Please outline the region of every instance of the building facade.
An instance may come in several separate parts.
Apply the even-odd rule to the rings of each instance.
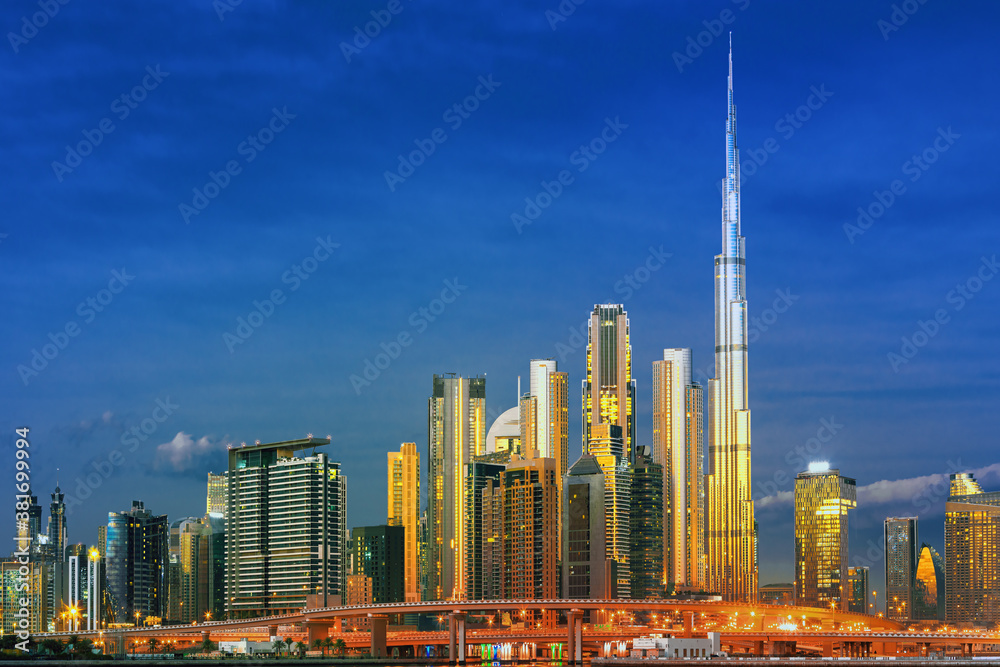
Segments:
[[[631,577],[630,596],[635,599],[662,599],[665,595],[666,581],[664,577],[663,519],[664,515],[663,476],[663,467],[653,459],[652,447],[639,446],[631,473],[630,548],[630,573]]]
[[[207,475],[207,485],[206,514],[221,514],[225,517],[227,501],[227,473],[217,474],[210,472]]]
[[[484,539],[484,517],[483,494],[486,487],[501,483],[506,464],[476,459],[466,465],[464,478],[466,485],[465,491],[466,505],[465,538],[464,542],[465,586],[464,599],[476,600],[487,599],[483,591],[484,553],[486,546]],[[483,455],[483,459],[493,458],[493,455]]]
[[[405,602],[405,563],[406,559],[405,536],[405,527],[393,525],[355,527],[352,531],[353,575],[365,575],[371,579],[371,603]]]
[[[583,416],[583,453],[589,453],[589,443],[593,439],[592,428],[598,425],[613,425],[620,428],[625,452],[630,455],[635,436],[635,382],[632,375],[628,316],[622,304],[597,304],[590,316],[587,353],[587,376],[582,385]]]
[[[588,450],[602,471],[604,482],[604,514],[606,526],[605,548],[607,558],[615,561],[616,585],[614,598],[631,598],[631,502],[632,468],[624,446],[621,427],[613,424],[603,423],[592,426]]]
[[[847,610],[854,613],[869,614],[874,615],[873,607],[874,603],[870,583],[870,568],[862,566],[848,567]]]
[[[562,534],[562,581],[563,597],[573,599],[605,599],[615,596],[616,584],[606,576],[607,563],[605,541],[606,534],[604,490],[605,486],[603,471],[594,456],[585,454],[568,470],[564,483]]]
[[[228,618],[244,618],[295,612],[304,607],[308,596],[323,606],[331,604],[342,589],[346,552],[346,481],[339,464],[314,449],[330,444],[326,437],[229,448],[226,529],[226,597]],[[295,453],[311,448],[312,453],[301,457]]]
[[[890,517],[885,519],[884,528],[885,574],[885,592],[886,618],[905,620],[912,618],[913,606],[913,585],[916,565],[918,528],[916,517]]]
[[[736,130],[736,111],[733,92],[732,54],[730,50],[728,89],[728,116],[726,128],[726,175],[723,182],[722,205],[722,252],[715,257],[715,377],[708,381],[708,405],[709,468],[705,480],[706,508],[706,588],[720,594],[727,600],[752,601],[757,598],[757,569],[756,524],[751,485],[751,422],[748,395],[748,351],[745,240],[741,233],[740,200],[740,169]]]
[[[141,501],[133,501],[131,510],[123,512],[110,512],[108,516],[105,568],[110,621],[117,624],[140,623],[146,616],[162,617],[167,617],[167,573],[169,550],[169,533],[166,515],[153,515]]]
[[[971,474],[959,473],[951,475],[951,491],[945,509],[945,615],[948,623],[963,622],[994,623],[1000,622],[1000,492],[983,492]]]
[[[468,464],[477,456],[485,454],[485,418],[486,382],[484,377],[469,378],[433,375],[432,394],[428,401],[428,530],[427,597],[432,600],[463,599],[467,590],[467,524],[469,501],[465,476]]]
[[[388,491],[387,506],[388,510],[387,523],[391,526],[402,526],[404,530],[405,557],[404,562],[404,601],[411,602],[421,601],[421,594],[419,568],[420,554],[419,524],[420,506],[420,457],[415,443],[402,443],[398,452],[387,452],[387,487]]]
[[[660,522],[663,527],[663,579],[667,585],[682,590],[700,590],[705,582],[704,514],[703,427],[703,392],[701,386],[692,381],[691,350],[686,347],[663,350],[663,360],[653,361],[653,460],[663,468],[663,515]]]
[[[841,476],[838,470],[829,468],[828,464],[810,464],[810,470],[797,474],[795,486],[795,541],[796,595],[797,604],[812,607],[831,608],[846,612],[848,597],[848,511],[856,507],[856,483],[854,479]]]
[[[917,620],[945,620],[945,569],[944,560],[934,548],[924,542],[920,548],[915,573],[913,591],[913,610],[912,619]]]

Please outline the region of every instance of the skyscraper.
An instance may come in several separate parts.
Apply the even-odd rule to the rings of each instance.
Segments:
[[[854,613],[869,614],[874,615],[873,610],[869,610],[870,586],[870,571],[869,567],[857,566],[848,568],[847,605],[847,610]]]
[[[217,474],[210,472],[207,475],[207,487],[206,514],[213,513],[225,516],[226,508],[227,486],[227,473]]]
[[[216,611],[213,604],[221,574],[217,568],[220,555],[218,542],[210,520],[210,514],[202,518],[191,517],[174,521],[170,527],[169,565],[168,572],[168,619],[184,623],[205,620],[207,613]],[[217,517],[222,517],[217,513],[212,513]]]
[[[616,585],[613,597],[627,598],[631,596],[631,572],[630,568],[631,546],[631,507],[632,469],[624,448],[622,430],[619,426],[609,423],[593,424],[587,449],[602,470],[604,485],[604,514],[606,527],[605,546],[607,558],[615,561]]]
[[[464,547],[465,587],[464,596],[457,596],[472,600],[485,599],[482,588],[484,563],[484,519],[483,494],[486,487],[500,482],[505,468],[505,464],[478,460],[475,459],[465,465],[465,520]]]
[[[169,535],[166,515],[153,515],[141,501],[134,500],[130,511],[120,512],[109,512],[108,519],[106,554],[106,584],[111,607],[108,611],[116,623],[140,622],[145,616],[166,617],[168,547]]]
[[[485,454],[485,403],[486,381],[484,377],[468,378],[434,375],[432,393],[428,401],[428,569],[428,586],[426,594],[429,599],[461,599],[466,594],[466,546],[467,502],[466,467],[476,456]]]
[[[653,460],[651,447],[639,446],[631,476],[630,549],[631,597],[638,599],[659,599],[664,596],[663,561],[664,557],[663,540],[664,535],[663,526],[663,467]]]
[[[583,396],[583,452],[588,453],[593,427],[600,424],[614,425],[620,428],[626,456],[630,456],[635,436],[635,384],[631,371],[631,352],[628,316],[622,304],[596,304],[592,313],[589,325],[587,356],[587,378],[582,382]]]
[[[67,537],[65,496],[58,485],[51,495],[50,513],[47,530],[49,547],[51,558],[56,562],[61,563],[66,561],[66,553]]]
[[[913,597],[913,608],[912,619],[917,620],[945,620],[945,568],[944,561],[935,549],[925,542],[920,547],[914,579]]]
[[[363,575],[371,578],[371,603],[403,602],[405,594],[405,527],[384,525],[379,526],[356,527],[351,531],[354,568],[353,575]]]
[[[416,602],[421,600],[420,581],[418,566],[420,560],[418,527],[420,510],[420,456],[414,443],[402,443],[399,452],[387,452],[387,483],[388,491],[387,506],[388,510],[387,523],[391,526],[402,526],[404,530],[404,602]]]
[[[723,183],[722,230],[722,252],[715,257],[715,377],[709,380],[709,469],[705,484],[707,517],[706,551],[707,561],[707,588],[722,594],[725,599],[755,601],[757,592],[756,528],[754,507],[751,492],[751,423],[748,397],[747,360],[747,311],[745,269],[745,240],[741,233],[740,206],[740,173],[736,131],[736,110],[733,93],[732,54],[730,49],[728,88],[728,116],[726,130],[726,176]]]
[[[795,486],[795,555],[797,604],[811,607],[832,608],[847,611],[848,589],[848,511],[856,506],[856,483],[854,479],[841,476],[838,471],[823,463],[810,463],[808,471],[797,474]]]
[[[1000,622],[1000,492],[983,492],[970,472],[951,475],[951,493],[945,507],[945,610],[947,623],[974,621],[990,623]]]
[[[705,581],[703,440],[703,392],[701,386],[691,380],[691,350],[686,347],[663,350],[664,360],[653,361],[653,460],[662,466],[663,528],[663,579],[666,584],[699,591]]]
[[[890,517],[885,519],[884,528],[885,572],[885,602],[887,618],[903,620],[912,618],[913,604],[912,594],[917,552],[917,517]]]
[[[595,599],[606,599],[614,596],[615,583],[606,571],[609,567],[605,544],[606,530],[604,492],[604,475],[594,456],[585,454],[568,470],[564,485],[563,515],[561,544],[563,549],[562,566],[563,591],[566,598]]]
[[[329,606],[342,591],[346,545],[346,481],[339,464],[314,449],[330,444],[329,438],[309,438],[274,443],[229,447],[226,550],[226,585],[227,613],[230,618],[244,618],[294,612],[306,606],[307,601],[318,606]],[[308,449],[314,451],[299,458],[295,453]]]

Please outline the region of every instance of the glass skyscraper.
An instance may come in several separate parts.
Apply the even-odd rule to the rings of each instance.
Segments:
[[[951,475],[951,493],[945,506],[945,605],[946,619],[949,623],[970,621],[992,623],[1000,622],[1000,492],[983,492],[971,474],[961,473]]]
[[[795,535],[796,599],[798,605],[846,611],[848,598],[848,510],[856,507],[856,480],[839,475],[839,471],[824,463],[810,464],[809,470],[798,474],[795,483]]]
[[[912,617],[913,605],[912,592],[916,562],[917,536],[917,517],[891,517],[885,519],[884,530],[885,565],[885,601],[887,618],[904,620]]]
[[[619,427],[626,455],[630,458],[635,436],[635,381],[632,376],[628,315],[621,304],[597,304],[590,317],[587,352],[587,378],[582,382],[583,420],[583,452],[588,453],[593,429],[596,425],[605,424]]]

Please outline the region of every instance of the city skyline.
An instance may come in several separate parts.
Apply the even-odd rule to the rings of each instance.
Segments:
[[[1000,488],[994,450],[997,416],[975,404],[996,397],[996,360],[980,353],[995,337],[996,283],[982,281],[968,299],[952,286],[989,273],[998,233],[988,221],[991,164],[982,157],[993,136],[981,100],[996,94],[955,71],[985,51],[996,14],[927,6],[885,37],[878,27],[890,6],[777,10],[739,4],[671,9],[640,3],[616,10],[584,6],[552,30],[542,10],[516,7],[510,23],[493,30],[490,11],[467,9],[447,21],[439,6],[404,13],[349,64],[333,44],[319,51],[304,8],[241,8],[220,21],[206,9],[193,28],[208,36],[275,23],[283,29],[257,47],[268,84],[239,112],[211,94],[209,104],[190,101],[213,89],[158,38],[143,46],[125,38],[81,77],[84,92],[42,96],[67,117],[36,122],[19,102],[8,113],[11,143],[27,165],[5,187],[13,209],[0,252],[11,265],[5,299],[18,325],[4,340],[5,434],[25,424],[59,464],[62,490],[77,503],[68,508],[69,543],[93,543],[99,517],[139,499],[170,517],[199,516],[205,472],[220,469],[226,444],[333,434],[328,452],[353,479],[348,526],[383,523],[383,453],[411,441],[425,457],[424,404],[431,372],[490,375],[486,422],[516,404],[516,383],[528,360],[553,356],[573,387],[584,378],[585,313],[594,303],[623,302],[630,317],[638,444],[651,443],[651,363],[664,347],[692,347],[695,381],[711,378],[711,292],[705,266],[716,251],[725,43],[721,34],[678,68],[674,56],[730,9],[740,97],[744,189],[754,263],[748,289],[754,423],[754,484],[763,539],[761,583],[787,580],[792,568],[790,481],[810,458],[824,458],[858,481],[859,506],[852,518],[851,563],[870,556],[886,516],[920,514],[922,537],[941,551],[945,497],[925,476],[975,469],[984,489]],[[68,26],[93,19],[71,5],[14,55],[14,90],[26,96],[64,80],[55,65],[88,46]],[[399,82],[393,58],[420,45],[412,37],[426,24],[455,52],[464,44],[455,27],[469,24],[486,45],[454,72],[437,71],[438,56],[421,72],[422,90]],[[243,135],[270,125],[282,132],[186,225],[177,206],[238,152]],[[109,113],[107,102],[145,79],[144,98],[102,143],[59,181],[50,166]],[[421,166],[390,192],[383,175],[440,123],[440,111],[473,95],[476,107]],[[576,43],[604,33],[600,24],[641,37],[601,66]],[[554,183],[565,166],[575,180],[529,225],[516,228],[510,217]],[[17,370],[72,321],[82,330],[25,382]],[[359,5],[315,17],[346,41],[371,8]],[[303,37],[306,71],[296,75],[275,59],[291,26]],[[896,202],[858,233],[843,228],[876,201],[873,191]],[[601,135],[616,138],[579,173],[573,151]],[[567,80],[521,120],[502,119],[563,75]],[[385,100],[414,100],[412,115],[357,113]],[[580,456],[575,390],[570,395],[568,465]],[[942,151],[915,182],[901,165],[926,150]],[[321,101],[342,83],[355,97],[320,116]],[[56,472],[37,468],[33,491],[43,499],[55,485]],[[240,71],[237,63],[211,49],[203,54],[212,71]],[[923,67],[927,34],[942,34],[933,68]],[[364,92],[370,76],[393,93],[383,99]],[[532,76],[522,60],[547,62],[553,73]],[[116,8],[106,30],[139,19]],[[523,53],[511,52],[509,32],[531,38]],[[525,134],[509,155],[488,137],[495,131],[504,143]],[[163,9],[165,21],[189,22],[185,9]],[[627,65],[639,74],[633,84],[611,75]],[[843,43],[857,44],[850,57],[833,66]],[[348,136],[367,136],[366,158]],[[976,58],[988,78],[996,59]],[[257,200],[254,190],[278,197],[273,203]],[[398,226],[413,217],[421,234]],[[281,76],[310,85],[282,87]],[[10,8],[3,25],[21,24]],[[223,84],[224,98],[244,84]],[[468,193],[444,185],[458,178]],[[899,177],[906,194],[889,189]],[[818,39],[801,40],[806,25]]]

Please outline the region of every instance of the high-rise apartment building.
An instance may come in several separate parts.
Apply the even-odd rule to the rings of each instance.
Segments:
[[[185,624],[214,618],[218,620],[224,615],[225,577],[224,561],[225,557],[225,524],[221,513],[212,513],[200,518],[188,518],[175,521],[170,525],[170,535],[168,581],[168,619]]]
[[[314,449],[330,444],[329,438],[309,438],[299,440],[231,447],[229,451],[226,528],[226,585],[227,613],[230,618],[244,618],[294,612],[306,606],[307,597],[319,606],[329,606],[342,591],[346,542],[346,480],[339,463]],[[295,454],[307,449],[313,451],[301,457]]]
[[[885,519],[884,528],[885,574],[885,599],[886,617],[891,619],[906,620],[912,618],[913,606],[912,592],[916,565],[918,528],[916,517],[890,517]]]
[[[414,443],[401,443],[399,452],[387,452],[387,486],[388,490],[387,505],[388,510],[387,523],[391,526],[402,526],[404,530],[404,549],[405,553],[403,569],[404,579],[404,602],[419,602],[421,597],[419,567],[420,555],[419,523],[420,507],[420,456]]]
[[[728,88],[728,116],[726,128],[726,175],[723,182],[722,205],[722,252],[715,257],[715,377],[708,382],[708,405],[709,468],[705,481],[706,515],[706,588],[719,593],[727,600],[754,601],[757,596],[756,522],[751,490],[751,422],[748,395],[748,351],[745,240],[741,233],[740,200],[740,169],[736,130],[736,111],[733,92],[732,54],[730,49]]]
[[[371,603],[405,602],[405,526],[381,525],[380,526],[355,527],[352,531],[353,575],[365,575],[371,579]]]
[[[428,552],[426,597],[433,600],[464,598],[467,588],[467,533],[468,503],[466,478],[467,466],[476,456],[485,455],[486,424],[485,406],[486,382],[484,377],[469,378],[434,375],[432,393],[428,401]]]
[[[596,425],[614,425],[620,429],[626,455],[630,456],[635,437],[635,383],[632,374],[628,316],[622,304],[596,304],[590,318],[587,353],[587,377],[582,382],[583,404],[583,452],[589,453],[589,443],[593,439],[592,430]]]
[[[595,456],[584,454],[567,472],[563,489],[562,554],[563,597],[574,599],[607,599],[615,596],[617,584],[614,577],[614,567],[606,557],[605,489],[604,474]]]
[[[28,564],[20,563],[17,557],[0,560],[0,636],[7,637],[14,634],[19,630],[26,630],[33,635],[48,631],[48,620],[53,616],[48,607],[48,599],[46,587],[47,574],[50,564],[42,560],[29,559]],[[20,627],[22,600],[27,600],[28,606],[27,628]]]
[[[54,561],[60,563],[66,561],[67,532],[65,495],[61,491],[58,484],[51,495],[50,512],[47,529],[48,541],[50,556]]]
[[[107,591],[110,605],[107,611],[115,623],[141,623],[146,616],[165,617],[167,610],[167,571],[169,547],[169,535],[166,515],[153,515],[141,501],[134,500],[130,510],[122,512],[109,512],[108,518],[105,566]]]
[[[631,595],[631,502],[632,468],[624,446],[622,430],[619,426],[609,423],[593,424],[587,449],[602,470],[605,488],[603,493],[606,530],[605,545],[607,558],[615,561],[616,579],[615,597],[628,599]]]
[[[915,573],[912,600],[913,608],[912,619],[917,620],[945,620],[945,567],[944,560],[935,549],[926,543],[920,546]]]
[[[500,480],[489,480],[482,490],[482,565],[480,574],[482,599],[502,599],[504,595],[504,490]]]
[[[652,458],[652,447],[640,446],[636,454],[631,477],[631,502],[630,525],[631,545],[630,549],[631,597],[635,599],[663,599],[665,591],[664,571],[663,526],[663,467]]]
[[[480,460],[476,459],[466,465],[464,478],[466,485],[465,493],[466,507],[465,539],[464,543],[465,583],[466,587],[464,598],[474,600],[487,599],[482,588],[484,565],[484,518],[483,495],[485,487],[501,482],[505,464]]]
[[[1000,492],[983,492],[971,473],[951,474],[951,491],[945,509],[945,615],[948,623],[965,622],[1000,623]]]
[[[664,571],[662,577],[666,584],[682,590],[700,590],[705,582],[704,516],[703,431],[703,390],[692,378],[691,350],[686,347],[663,350],[663,360],[653,361],[653,460],[663,468],[662,494],[663,498],[662,535]]]
[[[797,605],[847,610],[848,590],[848,510],[856,508],[856,481],[841,475],[824,462],[810,464],[809,471],[797,474],[795,486],[795,543],[796,595]]]
[[[221,514],[225,517],[227,497],[227,473],[215,474],[210,471],[207,475],[207,487],[206,514]]]

